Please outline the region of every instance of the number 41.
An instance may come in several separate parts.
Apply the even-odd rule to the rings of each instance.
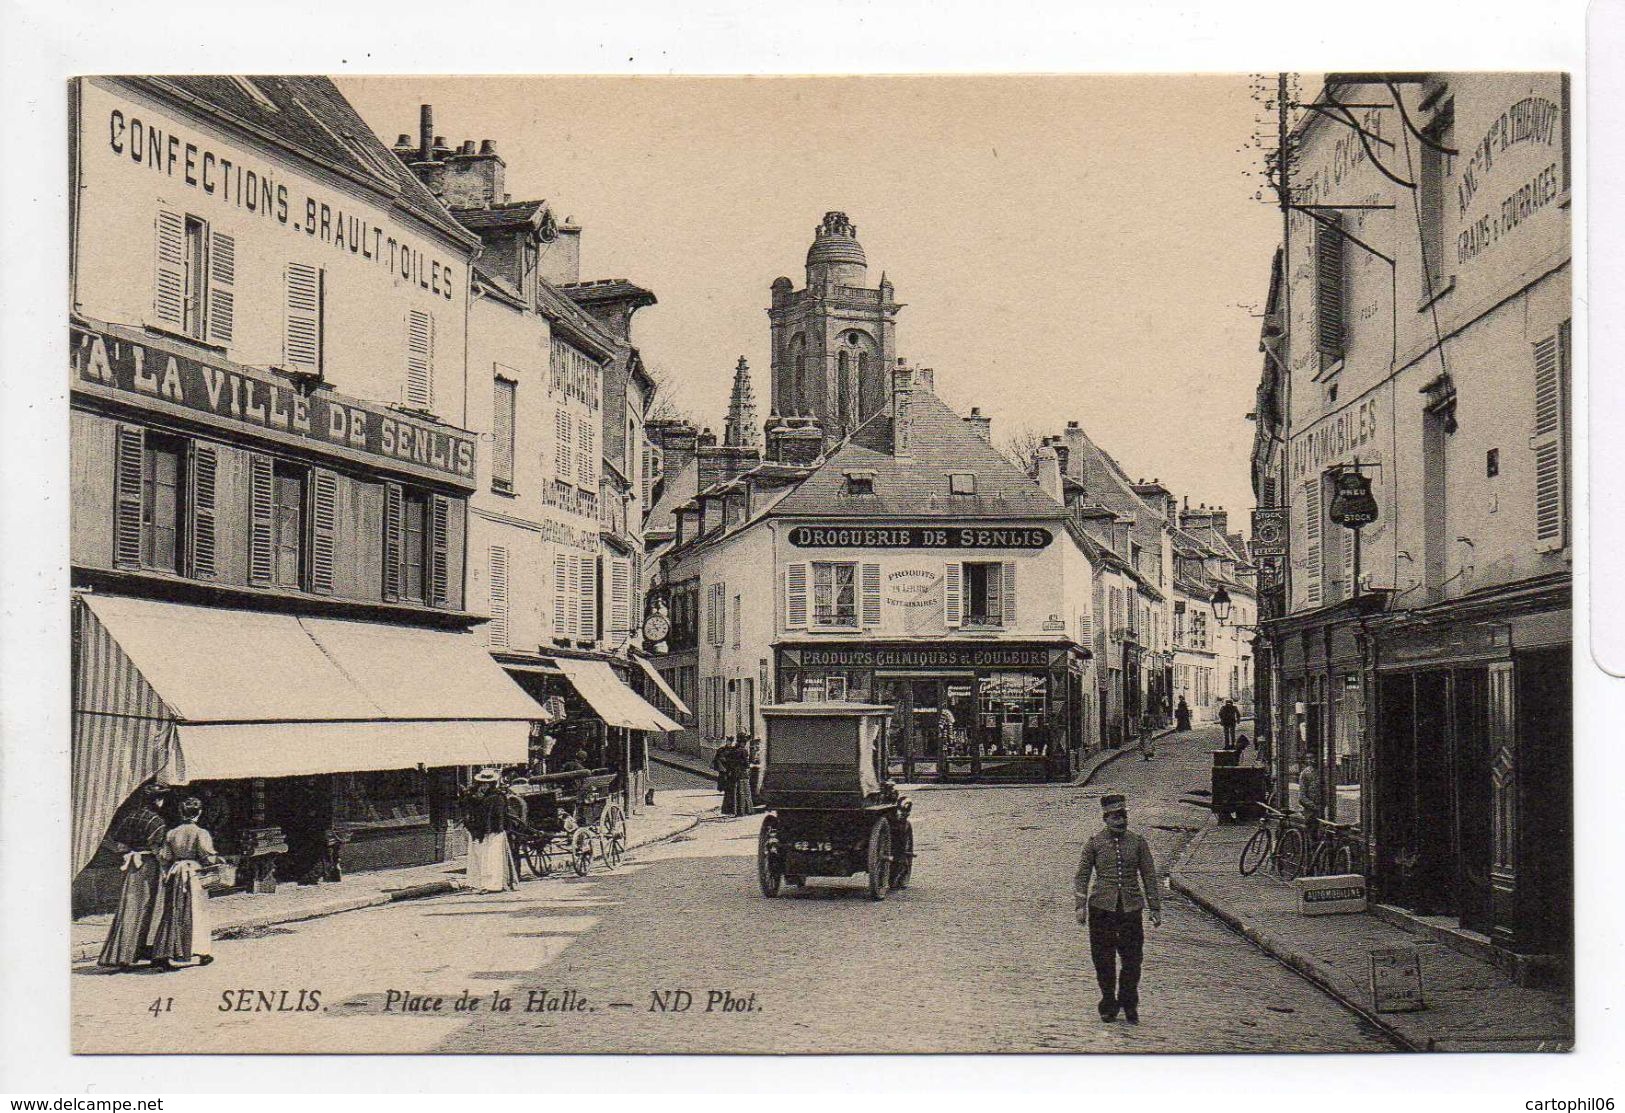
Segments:
[[[161,1014],[171,1011],[173,1006],[173,997],[162,997],[154,1000],[152,1004],[146,1010],[155,1018]]]

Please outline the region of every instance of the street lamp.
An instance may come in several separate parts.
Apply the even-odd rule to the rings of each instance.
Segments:
[[[1228,593],[1221,584],[1216,589],[1211,601],[1211,605],[1217,620],[1220,624],[1227,624],[1232,608],[1232,602]]]

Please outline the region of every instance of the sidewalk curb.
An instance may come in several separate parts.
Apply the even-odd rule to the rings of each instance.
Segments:
[[[338,899],[328,904],[246,918],[216,929],[214,939],[227,939],[278,925],[308,921],[404,901],[431,898],[460,892],[459,885],[447,879]],[[718,807],[693,815],[686,825],[659,835],[628,843],[628,852],[669,840],[690,831],[719,811]],[[98,940],[93,943],[81,944],[72,949],[69,962],[76,964],[94,960],[100,952],[105,940]]]
[[[1101,751],[1085,759],[1084,764],[1088,768],[1082,769],[1072,783],[1080,787],[1090,785],[1099,772],[1129,754],[1139,754],[1138,745],[1126,745],[1121,747]],[[1176,732],[1175,728],[1170,727],[1153,734],[1153,741],[1159,741]],[[1098,760],[1093,766],[1088,766],[1088,762]]]
[[[1196,849],[1215,827],[1210,826],[1194,835],[1168,874],[1170,887],[1222,922],[1266,953],[1277,959],[1379,1030],[1403,1050],[1420,1052],[1432,1050],[1431,1041],[1418,1041],[1347,993],[1330,966],[1286,943],[1267,931],[1249,925],[1215,898],[1206,893],[1198,883],[1184,877],[1181,871]]]

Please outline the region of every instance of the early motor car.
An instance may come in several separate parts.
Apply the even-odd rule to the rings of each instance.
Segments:
[[[762,795],[769,810],[763,819],[758,842],[758,876],[763,895],[774,898],[784,882],[800,888],[809,877],[844,877],[866,872],[870,897],[877,901],[909,884],[915,842],[909,816],[911,804],[881,773],[886,769],[885,724],[892,710],[882,705],[832,702],[763,706],[767,735],[763,758]]]

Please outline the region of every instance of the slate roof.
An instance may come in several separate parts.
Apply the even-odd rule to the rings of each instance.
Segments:
[[[474,246],[474,238],[452,218],[444,206],[372,131],[328,77],[288,75],[242,78],[214,75],[165,75],[119,78],[137,88],[210,117],[244,128],[270,144],[325,163],[350,177],[360,179],[395,197],[401,206],[458,242]],[[243,86],[245,82],[264,97],[264,103]]]
[[[640,307],[657,304],[657,299],[652,292],[624,278],[613,278],[561,284],[559,290],[579,304],[585,305],[610,302],[633,301]]]
[[[459,208],[451,210],[454,217],[465,227],[474,231],[532,226],[546,206],[546,201],[535,200],[492,205],[488,208]]]
[[[911,456],[898,457],[893,454],[893,421],[890,408],[874,416],[841,445],[810,475],[771,511],[774,517],[905,518],[986,518],[1065,519],[1067,510],[982,438],[932,392],[920,390],[911,395]],[[873,495],[847,495],[845,472],[853,470],[873,471]],[[969,496],[948,494],[948,472],[974,473],[977,494]]]

